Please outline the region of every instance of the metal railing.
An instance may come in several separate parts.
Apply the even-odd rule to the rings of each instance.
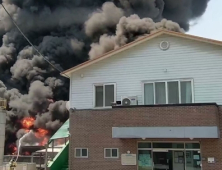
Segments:
[[[5,110],[7,107],[7,101],[3,99],[0,99],[0,109],[1,109]]]
[[[36,164],[36,168],[41,168],[39,169],[44,168],[45,160],[45,159],[44,155],[33,156],[35,155],[25,156],[22,155],[18,157],[17,163],[34,163]],[[9,163],[13,157],[14,159],[15,157],[15,155],[4,155],[3,160],[3,165],[5,165]]]

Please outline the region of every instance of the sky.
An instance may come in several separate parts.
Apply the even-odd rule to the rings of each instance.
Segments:
[[[207,10],[203,16],[197,20],[192,22],[192,24],[195,23],[190,29],[188,33],[189,34],[190,34],[207,38],[218,40],[222,41],[222,9],[221,11],[222,4],[222,0],[210,0],[210,1],[208,4]]]

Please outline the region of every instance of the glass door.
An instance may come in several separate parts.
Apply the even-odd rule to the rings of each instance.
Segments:
[[[173,170],[184,170],[185,168],[185,160],[184,151],[173,151],[173,165],[172,163],[173,167]]]
[[[169,170],[170,166],[169,167],[170,163],[170,156],[168,151],[157,151],[159,152],[153,151],[153,170]]]
[[[153,168],[153,164],[151,150],[139,150],[138,153],[138,170],[152,170]]]
[[[200,151],[195,151],[189,150],[191,151],[186,151],[186,170],[201,170],[201,158]]]

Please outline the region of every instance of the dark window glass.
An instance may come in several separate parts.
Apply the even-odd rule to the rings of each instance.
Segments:
[[[110,149],[106,149],[105,152],[105,157],[111,157],[111,150]]]
[[[76,149],[76,157],[80,157],[81,155],[81,149]]]
[[[154,104],[154,96],[153,83],[147,83],[149,84],[145,84],[144,87],[144,104],[147,105]]]
[[[153,148],[184,148],[184,143],[153,143]]]
[[[82,156],[85,157],[87,156],[87,149],[82,149]]]
[[[112,157],[117,157],[118,153],[117,155],[117,149],[112,149]]]
[[[179,102],[179,91],[178,82],[169,82],[167,83],[168,87],[168,104],[178,104]]]
[[[200,149],[200,144],[198,143],[186,143],[185,145],[186,149]]]
[[[95,99],[95,106],[98,107],[103,107],[103,86],[96,86],[95,88],[96,92],[95,96],[96,94]]]
[[[114,85],[105,85],[105,106],[111,106],[111,105],[114,101]]]
[[[159,83],[155,83],[155,103],[158,104],[166,104],[166,95],[165,82],[157,82]]]
[[[192,103],[192,91],[191,82],[189,81],[184,81],[186,82],[181,82],[181,86],[180,84],[181,88],[181,103]]]
[[[149,143],[143,142],[145,143],[142,142],[140,143],[138,143],[138,148],[151,148],[151,143]]]

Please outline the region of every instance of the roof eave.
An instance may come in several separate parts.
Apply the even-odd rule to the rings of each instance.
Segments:
[[[102,55],[94,59],[89,60],[83,63],[69,69],[62,72],[61,75],[65,77],[67,77],[67,75],[70,77],[72,73],[73,73],[88,66],[103,60],[109,57],[119,53],[144,42],[152,39],[163,34],[165,34],[188,39],[210,44],[222,46],[222,42],[220,41],[200,37],[188,34],[184,34],[166,30],[162,29],[154,33],[143,37],[125,45],[115,50],[113,50]]]
[[[94,59],[89,60],[83,63],[69,69],[62,72],[61,74],[62,76],[69,75],[69,78],[72,73],[84,68],[88,66],[103,60],[109,57],[124,51],[128,49],[144,42],[154,38],[160,35],[165,33],[165,31],[164,30],[160,30],[150,35],[148,35],[141,38],[125,45],[117,49],[110,51],[106,53],[101,56],[97,57]]]

